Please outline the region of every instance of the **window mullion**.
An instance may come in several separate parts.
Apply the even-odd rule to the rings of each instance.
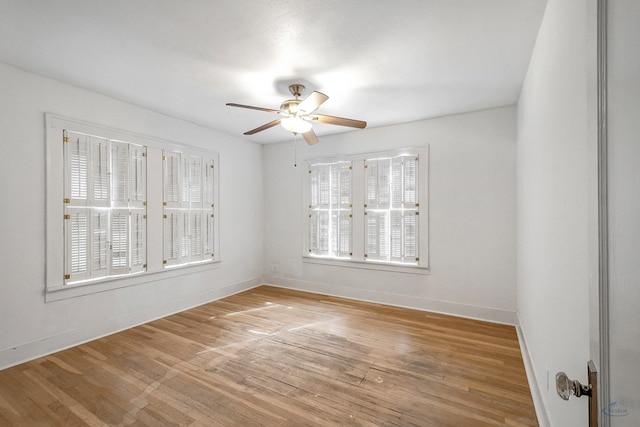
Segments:
[[[351,241],[352,259],[357,260],[364,260],[366,236],[365,231],[366,224],[364,219],[366,219],[364,206],[366,202],[366,192],[358,191],[353,191],[356,189],[365,188],[366,182],[365,175],[364,160],[359,159],[352,161],[352,180],[351,184],[352,192],[352,208],[351,212],[352,216],[351,229]]]

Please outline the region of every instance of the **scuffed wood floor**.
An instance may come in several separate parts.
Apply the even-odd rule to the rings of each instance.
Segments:
[[[538,426],[514,327],[264,286],[5,370],[0,372],[0,425],[121,426],[129,425],[272,426],[362,425],[377,426]]]

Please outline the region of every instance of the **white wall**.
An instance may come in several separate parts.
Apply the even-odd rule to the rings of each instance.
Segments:
[[[303,141],[297,143],[298,167],[294,167],[294,142],[267,145],[264,149],[265,274],[267,282],[277,285],[330,294],[449,313],[507,323],[515,323],[515,264],[516,260],[515,219],[515,164],[516,114],[514,106],[322,137],[319,144],[309,148]],[[304,263],[302,256],[302,189],[303,159],[337,155],[379,151],[430,144],[429,221],[429,275],[421,275]],[[279,272],[271,272],[274,264],[278,266]]]
[[[0,63],[0,201],[0,369],[36,356],[243,290],[261,283],[263,251],[262,146],[147,110],[121,101],[22,71]],[[177,277],[81,297],[44,303],[45,275],[45,136],[44,115],[45,111],[110,127],[213,150],[220,153],[220,199],[221,263],[214,268]]]
[[[597,159],[596,142],[589,126],[593,124],[590,106],[594,99],[588,92],[591,69],[591,21],[587,0],[549,0],[518,104],[517,203],[518,238],[517,303],[519,319],[533,365],[535,380],[552,426],[587,426],[587,399],[572,399],[567,403],[558,397],[555,390],[555,373],[564,370],[571,379],[586,380],[586,364],[590,357],[589,340],[589,286],[594,264],[593,237],[594,187]]]

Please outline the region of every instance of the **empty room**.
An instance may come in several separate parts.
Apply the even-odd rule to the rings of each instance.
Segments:
[[[637,60],[639,5],[626,0],[403,0],[397,1],[171,0],[93,1],[0,0],[0,200],[0,426],[132,425],[273,426],[639,426],[640,328],[637,244],[640,239],[639,149],[640,65]]]

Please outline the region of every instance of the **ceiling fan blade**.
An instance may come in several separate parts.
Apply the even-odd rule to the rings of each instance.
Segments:
[[[305,132],[302,134],[306,142],[310,145],[314,145],[318,143],[319,141],[317,136],[313,130],[313,129],[308,130],[310,131]]]
[[[244,133],[244,135],[252,135],[280,124],[281,119],[277,119],[272,121],[257,128],[251,130]]]
[[[229,106],[243,108],[250,109],[267,112],[274,113],[280,113],[280,110],[276,110],[272,109],[259,107],[240,104],[234,103],[228,103],[225,105]]]
[[[330,97],[318,91],[314,91],[301,102],[298,106],[298,111],[305,114],[308,114],[314,111],[323,103]]]
[[[326,115],[313,115],[314,121],[321,123],[336,125],[352,127],[362,129],[366,127],[367,123],[364,121],[357,120]]]

